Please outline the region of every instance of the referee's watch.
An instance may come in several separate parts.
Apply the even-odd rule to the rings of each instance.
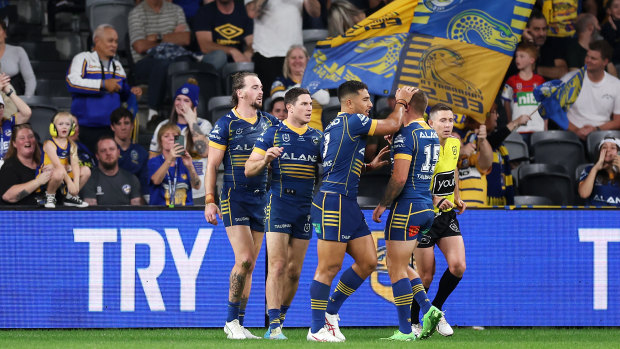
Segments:
[[[160,33],[158,33],[157,36],[157,42],[160,43],[162,42],[163,38],[162,34]]]

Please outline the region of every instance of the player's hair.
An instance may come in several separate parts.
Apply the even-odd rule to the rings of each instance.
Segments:
[[[345,34],[345,32],[356,24],[356,19],[364,15],[364,12],[347,0],[333,0],[331,6],[328,12],[328,36],[339,36]]]
[[[111,141],[115,142],[114,136],[110,134],[104,134],[99,137],[95,146],[95,154],[97,154],[99,150],[99,143],[105,140],[113,140]]]
[[[438,112],[443,111],[452,111],[452,108],[449,106],[445,104],[441,103],[437,103],[430,109],[429,114],[429,119],[433,119],[435,115],[437,115]]]
[[[122,107],[118,107],[110,114],[110,118],[111,124],[116,124],[120,123],[121,119],[125,118],[125,117],[129,118],[132,123],[134,121],[134,117],[133,113],[126,108]]]
[[[306,48],[302,45],[295,44],[290,47],[287,52],[284,61],[282,69],[283,76],[284,78],[289,79],[291,73],[289,65],[289,57],[292,53],[294,50],[298,49],[302,51],[307,59],[309,59],[309,55]]]
[[[238,107],[239,100],[237,95],[237,91],[244,88],[245,86],[245,78],[248,76],[254,76],[258,77],[258,75],[254,73],[250,72],[247,72],[243,71],[245,72],[240,72],[233,74],[232,79],[232,103],[234,107]]]
[[[306,94],[310,95],[310,93],[307,89],[303,88],[294,87],[287,91],[284,97],[284,102],[285,106],[289,104],[295,104],[299,96]]]
[[[345,97],[354,94],[359,94],[359,91],[366,89],[367,91],[368,87],[364,82],[354,80],[350,80],[341,84],[338,89],[337,93],[339,101],[342,102]]]
[[[428,103],[428,99],[426,95],[422,90],[418,90],[412,97],[409,103],[412,109],[417,115],[422,116],[423,116],[427,107]]]
[[[268,108],[269,113],[272,113],[273,109],[274,108],[276,103],[281,101],[284,102],[284,97],[277,97],[273,99],[272,99],[269,105],[269,110]]]
[[[541,11],[535,8],[533,9],[532,10],[530,16],[527,23],[527,25],[528,29],[530,25],[533,20],[540,19],[544,19],[546,22],[546,19]]]
[[[164,133],[168,131],[176,131],[180,136],[181,130],[176,124],[169,122],[165,124],[159,129],[157,135],[158,149],[161,153],[162,149],[162,144],[161,139]]]
[[[591,50],[600,52],[602,60],[603,59],[611,60],[611,58],[613,54],[613,49],[610,45],[606,40],[596,40],[598,41],[591,42],[589,46],[590,51]]]
[[[531,57],[535,59],[535,60],[538,59],[539,52],[538,48],[539,47],[534,44],[529,42],[523,42],[519,43],[516,49],[516,51],[520,51],[525,52]]]
[[[8,149],[5,155],[4,159],[7,160],[17,155],[17,151],[14,145],[18,132],[23,129],[28,129],[32,131],[36,139],[36,134],[29,123],[20,124],[13,127]],[[33,158],[36,164],[40,163],[42,153],[38,143],[34,142],[36,143],[32,145],[34,148]]]

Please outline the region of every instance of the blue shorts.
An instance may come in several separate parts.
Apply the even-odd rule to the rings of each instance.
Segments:
[[[296,201],[287,200],[269,193],[268,203],[266,213],[265,224],[266,232],[276,232],[288,234],[293,238],[307,240],[311,239],[310,201],[308,200],[304,203]]]
[[[418,239],[429,231],[433,223],[434,215],[432,204],[423,204],[415,203],[411,200],[402,199],[392,204],[389,215],[387,219],[385,230],[385,240],[400,241],[408,241]]]
[[[225,227],[240,225],[249,226],[252,231],[264,232],[264,223],[266,207],[266,200],[267,196],[265,192],[258,190],[254,191],[243,189],[234,189],[224,186],[222,189],[220,197],[220,207]]]
[[[316,234],[319,239],[331,241],[345,242],[371,234],[370,230],[365,220],[365,218],[356,200],[341,194],[320,192],[315,195],[311,210],[312,223]]]

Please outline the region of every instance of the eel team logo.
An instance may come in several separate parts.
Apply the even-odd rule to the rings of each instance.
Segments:
[[[441,12],[449,10],[460,4],[463,0],[424,0],[424,6],[430,10],[434,12]]]

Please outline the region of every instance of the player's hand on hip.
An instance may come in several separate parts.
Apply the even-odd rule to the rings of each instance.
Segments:
[[[372,218],[374,222],[381,223],[381,219],[380,218],[383,213],[386,209],[386,207],[381,205],[379,205],[374,209]]]
[[[214,225],[218,225],[217,219],[218,215],[220,219],[222,219],[222,215],[217,205],[213,203],[207,203],[205,206],[205,217],[207,221],[208,222]]]

